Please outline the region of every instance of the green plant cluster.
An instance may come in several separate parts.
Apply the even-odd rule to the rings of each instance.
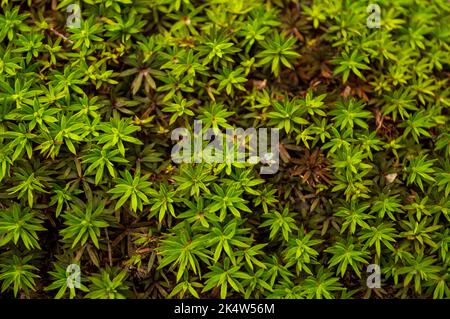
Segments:
[[[446,0],[379,0],[381,28],[367,28],[369,1],[339,0],[59,0],[1,0],[0,23],[0,298],[406,298],[450,298],[450,85],[450,3]],[[194,120],[203,120],[203,128],[264,127],[280,129],[280,168],[275,175],[259,175],[259,163],[209,163],[175,164],[171,159],[171,133],[177,126],[192,129]],[[371,289],[366,286],[368,264],[380,265],[381,288]],[[67,284],[69,264],[79,264],[82,280],[78,288]],[[80,26],[67,25],[76,15],[73,4],[81,6]]]

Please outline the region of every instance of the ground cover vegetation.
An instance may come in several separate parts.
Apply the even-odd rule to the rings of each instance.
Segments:
[[[0,298],[450,298],[450,120],[450,3],[446,0],[379,0],[380,28],[369,28],[367,22],[375,12],[368,11],[369,1],[331,0],[81,0],[1,0],[0,21]],[[171,131],[178,127],[192,128],[194,120],[202,120],[204,128],[280,128],[280,168],[275,175],[259,175],[259,163],[207,163],[175,164],[171,158]],[[367,288],[367,267],[372,263],[381,266],[381,288]],[[78,264],[81,272],[79,288],[68,285],[69,265]]]

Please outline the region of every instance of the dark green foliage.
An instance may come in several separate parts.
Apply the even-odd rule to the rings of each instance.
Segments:
[[[450,3],[446,0],[379,0],[381,28],[367,28],[367,1],[333,0],[90,0],[34,1],[2,0],[0,16],[0,298],[392,298],[450,298],[450,25]],[[203,128],[280,128],[280,167],[275,175],[260,175],[260,166],[249,162],[176,164],[171,158],[171,132],[179,126],[193,130],[194,120],[202,120]],[[381,268],[381,288],[371,289],[366,286],[367,266],[375,263]],[[81,272],[80,287],[68,286],[68,265],[79,265]],[[66,25],[77,12],[67,10],[72,3],[81,5],[80,27]]]

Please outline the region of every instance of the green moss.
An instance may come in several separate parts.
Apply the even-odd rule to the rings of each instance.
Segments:
[[[418,0],[376,1],[381,11],[378,29],[375,6],[368,9],[368,1],[322,0],[150,0],[17,1],[2,0],[0,14],[0,278],[2,297],[59,298],[164,298],[168,297],[325,298],[388,298],[397,297],[450,298],[450,266],[450,128],[449,121],[450,95],[450,2]],[[172,133],[177,127],[194,131],[194,120],[202,120],[203,128],[280,128],[280,163],[276,174],[260,174],[261,165],[247,162],[178,164],[171,160]],[[366,287],[369,264],[380,265],[381,289]],[[79,287],[68,283],[78,266],[81,272]]]

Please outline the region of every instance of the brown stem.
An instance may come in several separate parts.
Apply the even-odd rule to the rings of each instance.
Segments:
[[[66,36],[61,33],[53,28],[48,29],[51,31],[59,37],[63,39],[65,41],[69,42],[71,44],[75,43],[74,42],[66,37]]]
[[[108,253],[109,263],[111,267],[113,266],[112,261],[112,254],[111,249],[109,236],[107,228],[105,228],[106,237],[107,239]]]

